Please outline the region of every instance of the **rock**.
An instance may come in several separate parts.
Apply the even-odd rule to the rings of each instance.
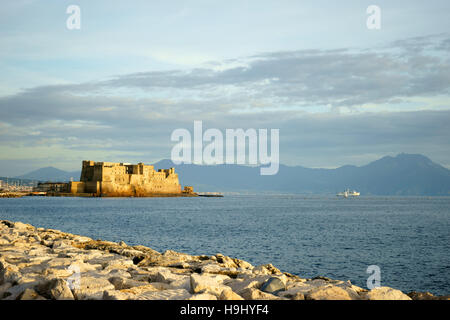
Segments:
[[[321,287],[322,286],[312,281],[308,281],[302,282],[298,281],[296,282],[290,282],[288,283],[286,291],[282,291],[278,293],[279,296],[284,297],[291,299],[296,296],[300,298],[302,295],[304,296],[312,291]]]
[[[18,281],[19,281],[22,276],[20,272],[18,267],[9,263],[7,263],[4,259],[0,258],[0,285],[8,282],[10,283],[14,283]]]
[[[14,227],[14,223],[10,221],[6,220],[1,220],[1,224],[2,224],[8,227],[8,228],[12,228]]]
[[[52,298],[50,299],[61,300],[74,300],[74,297],[68,285],[66,280],[60,279],[54,279],[49,286],[48,295]]]
[[[93,240],[84,242],[73,244],[75,247],[86,250],[92,250],[92,249],[101,251],[109,253],[113,253],[130,258],[137,264],[145,258],[146,254],[139,250],[131,249],[127,246],[128,247],[123,247],[114,242],[97,240]]]
[[[399,290],[388,287],[379,287],[371,290],[367,293],[366,294],[367,299],[372,300],[412,300],[410,297],[403,293]]]
[[[346,290],[336,286],[332,285],[327,285],[327,286],[314,289],[305,296],[306,300],[352,300],[351,296],[350,295]]]
[[[188,298],[187,300],[217,300],[217,299],[216,295],[208,293],[198,293],[200,294],[195,294]]]
[[[78,261],[74,262],[73,259],[68,257],[69,258],[54,258],[50,260],[47,261],[45,266],[48,270],[49,269],[57,267],[68,267],[73,264],[83,264],[83,261]]]
[[[29,274],[22,274],[21,278],[16,282],[14,283],[21,285],[19,284],[34,283],[37,285],[44,283],[49,281],[45,279],[39,274],[35,274],[31,273]]]
[[[190,255],[185,253],[178,252],[171,250],[166,250],[162,255],[167,258],[168,257],[175,257],[184,261],[192,260],[194,259],[193,256]]]
[[[12,284],[8,282],[6,283],[5,283],[1,285],[0,286],[0,299],[2,299],[5,293],[8,289],[12,287]]]
[[[419,292],[413,291],[407,294],[412,300],[436,300],[439,298],[437,297],[436,297],[432,294],[429,292]]]
[[[44,239],[42,239],[40,243],[42,245],[46,247],[51,248],[53,244],[53,241],[49,241]]]
[[[118,267],[124,263],[127,263],[126,268],[130,267],[134,265],[131,259],[121,256],[117,254],[107,254],[97,250],[92,250],[89,255],[84,254],[80,257],[85,263],[94,264],[98,264],[105,268],[108,266],[112,266],[117,265]]]
[[[74,235],[72,239],[75,242],[81,243],[86,242],[92,241],[92,239],[84,236]]]
[[[308,280],[304,281],[289,281],[289,283],[287,286],[286,294],[295,294],[299,292],[305,295],[318,288],[322,288],[327,286],[330,284],[329,283],[323,280]],[[284,295],[284,292],[280,292],[279,295]]]
[[[249,263],[243,260],[238,259],[234,258],[231,258],[222,254],[219,253],[210,259],[220,264],[221,267],[228,268],[253,269],[253,266]]]
[[[359,287],[352,284],[349,280],[345,282],[343,281],[331,280],[328,282],[345,290],[346,290],[352,299],[353,300],[357,300],[361,299],[361,294],[362,294],[368,290]]]
[[[40,264],[49,260],[53,258],[55,258],[55,256],[49,252],[50,250],[46,248],[36,248],[28,251],[27,261],[30,265],[32,264],[36,264],[36,263]]]
[[[223,290],[222,291],[219,297],[219,300],[245,300],[241,296],[231,290],[231,288],[227,288]]]
[[[127,289],[124,289],[120,290],[121,292],[134,295],[138,295],[144,293],[144,292],[155,291],[160,291],[169,289],[173,289],[169,284],[163,283],[153,282],[155,283],[148,284],[144,286],[135,287]]]
[[[247,300],[280,300],[282,299],[270,293],[266,293],[258,289],[254,288],[246,288],[240,292],[240,296]]]
[[[15,222],[13,225],[14,229],[22,231],[27,231],[25,230],[33,231],[35,228],[32,226],[28,224],[25,224],[21,222]]]
[[[225,256],[222,254],[219,253],[215,255],[216,261],[224,267],[229,268],[236,268],[238,267],[235,262],[234,260],[227,256]]]
[[[175,289],[185,289],[190,292],[193,292],[191,287],[191,283],[190,276],[187,276],[183,279],[174,281],[170,283],[170,286]]]
[[[224,269],[217,264],[215,263],[208,263],[210,264],[203,265],[201,268],[201,272],[204,273],[213,273],[218,274]]]
[[[79,300],[97,300],[103,298],[103,291],[108,290],[115,290],[114,286],[107,279],[101,278],[81,276],[78,286],[75,281],[75,287],[73,290],[74,297]]]
[[[265,265],[260,265],[252,269],[254,274],[262,275],[281,274],[281,271],[275,267],[271,264],[267,264]]]
[[[37,282],[27,282],[29,283],[25,283],[12,286],[4,292],[3,299],[8,300],[15,300],[20,296],[28,289],[33,289],[36,285],[40,284]]]
[[[122,247],[127,247],[126,243],[123,241],[121,241],[117,244]]]
[[[170,267],[176,268],[179,269],[191,269],[192,267],[192,265],[190,263],[186,262],[176,262],[178,263],[167,265]]]
[[[59,240],[55,240],[52,245],[52,249],[55,251],[59,251],[62,249],[72,248],[72,242],[71,240],[61,239]],[[60,250],[55,250],[58,249]]]
[[[255,274],[253,274],[251,270],[243,269],[239,269],[233,270],[226,269],[225,272],[221,272],[221,274],[224,274],[229,276],[234,279],[249,279],[255,276]]]
[[[161,268],[161,270],[157,272],[155,276],[153,278],[152,276],[152,281],[159,282],[170,283],[176,281],[180,281],[184,280],[187,276],[172,273],[171,271],[166,268]]]
[[[219,296],[224,288],[226,287],[222,284],[225,279],[229,279],[229,277],[224,275],[209,275],[191,274],[190,278],[192,291],[194,293],[198,293],[202,291],[209,291]]]
[[[289,288],[285,291],[279,291],[277,295],[281,297],[287,298],[293,300],[305,300],[305,294],[310,292],[311,290],[311,286],[305,285],[304,284],[300,282],[295,282],[297,283],[291,284],[290,283]]]
[[[156,273],[153,271],[144,270],[141,268],[137,268],[139,269],[128,269],[128,271],[130,274],[132,279],[139,281],[151,282],[154,277]]]
[[[283,282],[280,278],[276,277],[271,277],[265,282],[263,284],[260,289],[261,291],[274,294],[277,294],[277,292],[286,290],[286,287],[285,282]]]
[[[255,267],[249,263],[243,260],[238,259],[234,259],[235,263],[238,267],[240,269],[252,269]]]
[[[101,268],[100,264],[95,266],[93,265],[84,263],[79,257],[74,258],[72,257],[61,257],[59,254],[56,258],[55,255],[48,255],[46,256],[52,258],[42,262],[41,265],[44,269],[44,274],[50,274],[48,275],[54,274],[52,270],[65,270],[72,273],[76,270],[80,272],[95,270]],[[59,271],[54,272],[59,273]]]
[[[130,279],[131,278],[131,274],[129,272],[122,269],[116,269],[108,270],[110,269],[105,269],[103,270],[107,272],[106,273],[105,275],[109,278],[107,279],[114,277],[126,278]],[[147,282],[149,281],[144,281]]]
[[[72,263],[69,267],[69,269],[74,270],[75,270],[78,272],[83,273],[93,271],[99,271],[103,269],[102,265],[100,264],[95,264],[80,262],[74,262],[76,263]]]
[[[48,277],[49,278],[64,278],[69,277],[74,273],[73,270],[71,270],[67,268],[59,268],[45,269],[44,267],[43,274],[43,275]]]
[[[333,280],[327,277],[321,276],[317,276],[311,279],[314,280],[323,280],[329,282],[327,281],[331,281]]]
[[[105,270],[122,269],[126,270],[134,265],[132,260],[129,260],[121,259],[119,260],[115,260],[104,263],[102,263],[102,265]]]
[[[241,290],[242,291],[248,288],[260,288],[264,282],[265,281],[267,280],[267,276],[263,276],[265,277],[263,279],[259,278],[253,278],[242,280],[244,279],[233,279],[228,281],[224,281],[224,284],[228,286],[235,292],[238,294],[241,294]]]
[[[181,265],[186,262],[196,260],[193,256],[183,253],[179,253],[171,250],[166,250],[162,255],[158,253],[156,254],[153,252],[148,252],[146,257],[137,265],[142,266],[162,266],[164,267]]]
[[[134,294],[122,292],[118,290],[107,290],[103,292],[103,295],[102,299],[105,300],[131,300],[135,296]]]
[[[131,279],[119,277],[113,277],[109,278],[109,280],[114,286],[116,290],[128,289],[130,288],[148,285],[148,282],[138,281]]]
[[[231,268],[227,267],[223,267],[215,263],[209,263],[200,267],[201,273],[205,273],[218,274],[226,275],[230,277],[235,278],[241,277],[244,278],[248,275],[252,276],[253,275],[250,270],[247,269],[231,267]]]
[[[134,249],[142,252],[146,254],[147,255],[149,255],[158,256],[162,254],[153,249],[140,245],[137,245],[132,247]]]
[[[306,281],[305,284],[310,285],[314,287],[320,287],[327,286],[329,284],[328,281],[329,280],[319,279],[311,279]]]
[[[187,290],[183,289],[167,289],[169,290],[157,291],[152,291],[144,292],[135,297],[136,300],[185,300],[191,297],[191,295]]]
[[[28,288],[19,296],[19,300],[44,300],[46,299],[41,296],[34,290],[30,288]]]
[[[286,297],[292,300],[305,300],[305,297],[303,293],[299,292],[297,292],[297,293],[293,295],[288,295],[284,297]]]
[[[37,242],[40,243],[42,239],[41,239],[39,235],[30,235],[30,238],[31,236],[33,242]]]

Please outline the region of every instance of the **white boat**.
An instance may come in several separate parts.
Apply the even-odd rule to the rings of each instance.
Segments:
[[[348,189],[343,192],[338,193],[337,196],[341,196],[345,198],[348,198],[350,196],[359,196],[360,194],[360,192],[354,191],[356,190],[351,191]]]

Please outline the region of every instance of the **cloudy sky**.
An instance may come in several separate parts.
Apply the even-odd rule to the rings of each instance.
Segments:
[[[289,165],[332,168],[347,164],[362,165],[386,155],[395,155],[402,152],[423,154],[450,169],[450,4],[448,0],[410,1],[283,1],[62,1],[3,0],[0,9],[0,175],[12,176],[50,165],[66,170],[78,170],[82,160],[152,163],[168,157],[174,144],[169,138],[173,130],[179,128],[193,129],[193,120],[202,120],[204,128],[263,128],[280,130],[280,162]],[[367,7],[374,4],[381,8],[381,30],[367,29]],[[81,29],[67,29],[67,6],[76,4],[81,10]]]

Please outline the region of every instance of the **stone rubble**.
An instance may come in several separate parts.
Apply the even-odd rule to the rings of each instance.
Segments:
[[[262,265],[254,267],[248,262],[219,254],[195,256],[169,250],[161,253],[143,246],[129,246],[122,241],[118,243],[93,239],[50,229],[38,228],[19,222],[0,220],[0,300],[43,300],[47,299],[62,300],[252,300],[383,300],[448,299],[448,297],[436,297],[429,293],[412,292],[408,295],[396,289],[383,287],[367,290],[353,285],[348,281],[333,280],[323,277],[304,279],[292,274],[282,272],[271,264]]]

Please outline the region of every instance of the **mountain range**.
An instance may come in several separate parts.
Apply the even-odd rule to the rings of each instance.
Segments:
[[[38,169],[23,175],[15,177],[17,179],[33,180],[44,181],[61,182],[70,181],[71,178],[73,178],[73,181],[78,181],[81,174],[81,170],[72,172],[66,171],[50,166],[51,167],[46,167]]]
[[[174,167],[179,176],[180,184],[194,186],[194,190],[201,192],[209,191],[226,192],[266,192],[289,193],[322,194],[334,194],[347,188],[354,189],[360,191],[362,195],[450,195],[450,170],[432,161],[425,156],[417,154],[406,154],[402,153],[394,157],[387,156],[363,166],[346,165],[335,169],[316,169],[299,166],[292,166],[280,165],[278,174],[270,176],[262,176],[258,167],[225,164],[208,166],[192,164],[175,165],[169,160],[162,160],[154,164],[156,169]],[[68,172],[51,167],[47,167],[29,173],[17,178],[26,179],[56,181],[68,181],[72,176],[76,182],[80,175],[80,171]]]

